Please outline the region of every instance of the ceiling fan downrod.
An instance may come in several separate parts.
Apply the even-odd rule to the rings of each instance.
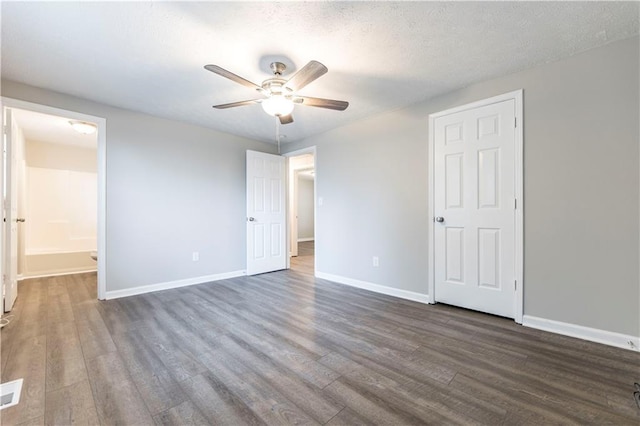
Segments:
[[[286,66],[284,63],[278,62],[273,62],[270,64],[270,68],[276,76],[281,76],[284,71],[286,70]]]

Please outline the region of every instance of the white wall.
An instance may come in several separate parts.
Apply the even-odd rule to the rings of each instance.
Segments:
[[[26,158],[29,166],[47,169],[70,170],[81,172],[97,173],[97,150],[94,148],[85,148],[74,146],[30,140],[27,141],[26,148]]]
[[[314,183],[313,178],[299,175],[298,176],[298,240],[304,240],[306,241],[314,239]]]
[[[634,336],[640,336],[639,243],[639,41],[632,38],[579,54],[567,59],[482,83],[403,109],[370,118],[285,147],[288,152],[316,145],[317,159],[317,197],[323,197],[325,203],[317,208],[317,271],[418,293],[427,294],[428,224],[427,210],[428,134],[428,114],[518,89],[524,89],[524,209],[525,255],[524,314]],[[372,268],[372,255],[380,256],[380,268]]]
[[[200,127],[125,110],[9,81],[2,81],[2,95],[9,97],[106,118],[106,173],[107,235],[106,286],[108,292],[174,281],[245,270],[245,154],[247,149],[268,152],[276,152],[275,145],[249,140]],[[200,261],[192,262],[192,251],[200,252]]]
[[[83,251],[97,250],[97,173],[78,172],[71,170],[49,169],[33,167],[27,167],[26,211],[27,221],[25,225],[25,242],[26,254],[53,253]]]
[[[34,254],[91,251],[97,250],[97,153],[95,149],[75,147],[27,140],[25,161],[27,166],[26,181],[25,214],[28,219],[21,230],[25,232],[25,248],[27,256]]]
[[[19,248],[20,273],[25,277],[82,271],[96,270],[96,262],[90,258],[89,253],[97,249],[97,149],[27,140],[25,146],[24,167],[25,171],[19,183],[25,188],[21,191],[22,211],[19,216],[26,218],[26,222],[19,227],[20,240],[23,244]]]

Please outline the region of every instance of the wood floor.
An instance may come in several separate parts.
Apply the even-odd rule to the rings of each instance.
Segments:
[[[315,241],[306,241],[304,242],[298,242],[298,256],[291,258],[290,265],[291,269],[301,273],[306,274],[313,276],[315,268]]]
[[[442,424],[593,424],[638,425],[640,412],[633,399],[633,382],[640,380],[640,354],[516,326],[513,321],[441,305],[425,305],[379,295],[314,278],[309,273],[291,270],[100,302],[96,301],[95,274],[27,280],[21,283],[13,321],[1,331],[2,381],[26,378],[20,405],[0,411],[2,425],[73,424],[105,425],[272,424],[384,425]]]

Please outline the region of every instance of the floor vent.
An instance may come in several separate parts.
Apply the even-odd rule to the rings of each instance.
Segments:
[[[13,381],[2,384],[0,384],[0,410],[19,404],[20,397],[23,381],[23,379],[19,379],[14,381]]]

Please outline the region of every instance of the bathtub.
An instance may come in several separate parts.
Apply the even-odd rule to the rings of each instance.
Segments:
[[[36,253],[26,253],[23,273],[23,277],[43,276],[73,273],[97,271],[97,262],[91,258],[92,251],[94,254],[96,250],[89,250],[87,251]]]

